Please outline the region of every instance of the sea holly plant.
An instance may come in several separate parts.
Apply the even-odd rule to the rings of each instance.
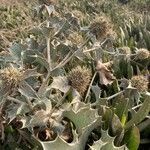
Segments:
[[[87,149],[92,150],[107,150],[112,149],[117,150],[138,149],[142,141],[147,141],[147,137],[143,138],[143,132],[149,132],[149,115],[150,109],[149,78],[149,52],[146,48],[132,49],[126,46],[122,47],[114,47],[117,34],[110,21],[107,17],[102,16],[98,17],[91,21],[87,27],[82,26],[81,20],[68,10],[62,10],[60,5],[51,1],[39,1],[39,4],[36,8],[39,25],[34,27],[29,32],[29,37],[20,43],[13,43],[7,51],[0,52],[0,145],[0,149],[18,149],[55,150],[53,149],[83,150]],[[87,4],[92,7],[91,3]]]

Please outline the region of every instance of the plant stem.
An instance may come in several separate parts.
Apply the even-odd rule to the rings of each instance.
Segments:
[[[85,102],[87,102],[87,99],[91,88],[94,80],[97,73],[98,72],[95,72],[92,79],[88,89],[85,97]]]
[[[109,97],[103,98],[101,99],[106,99],[104,100],[108,101],[123,93],[125,92],[123,91],[125,90],[121,91]],[[90,105],[93,107],[99,104],[99,101],[97,101],[93,103]]]
[[[141,104],[138,105],[132,108],[134,110],[140,107],[141,106],[143,105]]]
[[[50,43],[51,45],[51,38],[49,34],[49,38],[48,36],[46,40],[47,44],[47,60],[49,64],[50,72],[52,68],[51,63],[51,48]],[[47,28],[49,28],[49,21],[47,21]]]
[[[124,93],[124,89],[123,91],[121,91],[105,99],[110,100],[123,93]]]
[[[7,99],[14,102],[20,104],[22,104],[25,103],[15,98],[8,96],[7,95]]]
[[[50,47],[50,42],[51,40],[49,36],[47,39],[47,59],[49,64],[50,72],[52,68],[51,67],[51,57],[50,50],[51,52]]]

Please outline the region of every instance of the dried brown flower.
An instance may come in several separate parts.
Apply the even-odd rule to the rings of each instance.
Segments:
[[[70,34],[69,35],[68,40],[69,40],[73,43],[78,45],[83,43],[84,41],[83,36],[82,38],[82,34],[81,36],[78,32],[74,32]]]
[[[146,79],[147,78],[142,75],[136,75],[138,76],[133,76],[131,79],[131,83],[132,87],[135,87],[139,92],[143,92],[148,90],[148,80]]]
[[[91,23],[90,28],[89,27],[91,33],[96,36],[96,37],[98,40],[101,39],[108,37],[113,36],[115,35],[113,29],[112,25],[108,20],[107,18],[103,17],[99,17],[97,18]]]
[[[100,84],[106,85],[111,84],[114,80],[115,78],[109,69],[110,66],[112,62],[102,63],[101,61],[97,61],[96,70],[98,71],[100,79]]]
[[[139,49],[136,53],[136,59],[141,60],[143,60],[149,58],[150,54],[150,52],[146,49],[143,48]]]
[[[10,55],[9,52],[5,51],[1,51],[0,54],[0,56],[9,56]]]
[[[9,67],[5,68],[1,70],[0,71],[0,77],[3,83],[5,83],[5,87],[7,84],[7,86],[16,87],[21,80],[22,78],[22,72],[19,70],[13,67]]]
[[[129,55],[131,54],[131,52],[130,48],[125,46],[126,47],[119,47],[118,49],[119,53]]]
[[[71,70],[68,76],[68,80],[70,85],[74,88],[82,95],[86,92],[84,91],[86,91],[91,79],[91,71],[85,67],[83,67],[77,66],[77,67]]]
[[[77,10],[73,10],[72,12],[74,16],[78,18],[79,20],[83,21],[85,18],[85,16],[81,11]]]

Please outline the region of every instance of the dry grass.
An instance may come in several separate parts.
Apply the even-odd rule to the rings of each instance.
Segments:
[[[31,7],[31,4],[28,3],[28,1],[22,0],[0,0],[1,5],[0,6],[0,44],[0,51],[7,49],[11,44],[11,42],[22,39],[26,38],[28,32],[34,24],[37,24],[33,21]]]
[[[6,6],[11,5],[16,5],[16,4],[25,2],[27,0],[0,0],[0,4],[3,5],[8,5]]]

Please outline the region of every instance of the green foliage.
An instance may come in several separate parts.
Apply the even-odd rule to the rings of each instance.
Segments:
[[[136,126],[134,127],[133,127],[127,131],[127,133],[125,135],[124,140],[126,144],[127,142],[127,147],[132,150],[132,149],[135,150],[133,149],[138,149],[140,141],[140,135],[139,130]]]

